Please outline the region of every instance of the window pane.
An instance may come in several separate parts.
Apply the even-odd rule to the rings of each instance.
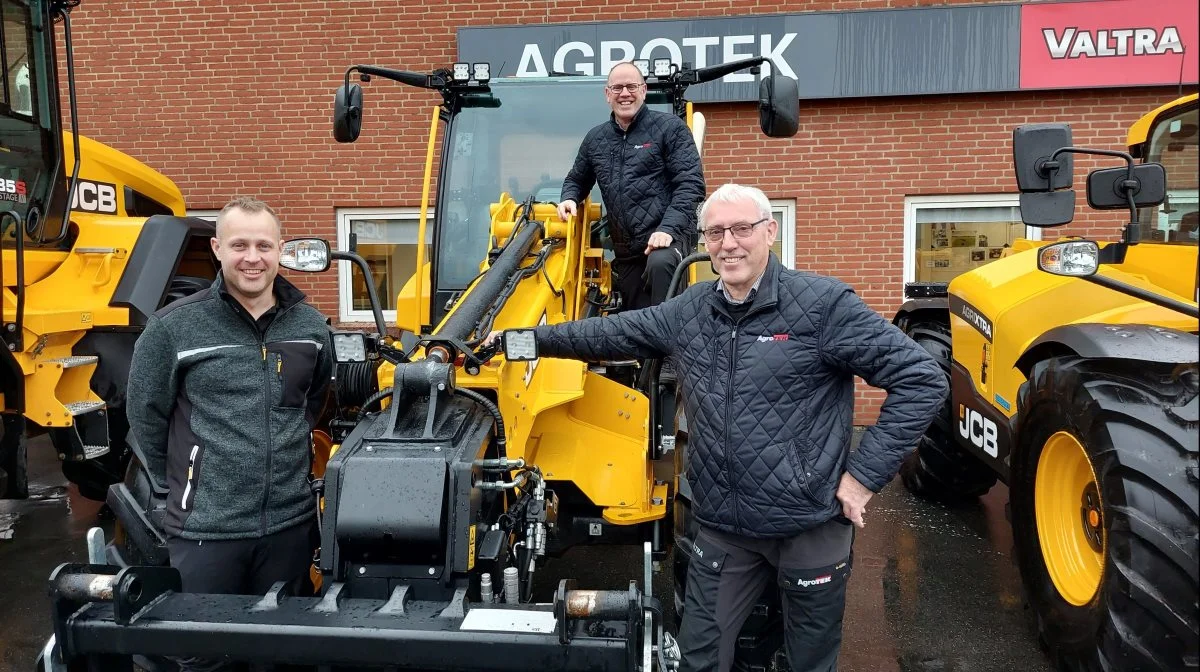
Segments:
[[[962,206],[945,208],[919,208],[916,212],[916,243],[917,249],[916,282],[948,282],[958,275],[1000,258],[1016,239],[1025,236],[1025,227],[1020,218],[1019,208],[1011,206],[989,207]]]
[[[3,7],[3,53],[6,78],[4,90],[4,101],[13,112],[29,116],[34,115],[34,82],[30,75],[28,32],[28,9],[14,2],[4,2]]]
[[[418,224],[414,220],[360,219],[350,219],[350,232],[356,235],[358,254],[364,258],[371,270],[377,293],[384,310],[395,310],[397,295],[412,276],[416,266]],[[371,309],[368,293],[362,273],[351,272],[351,310],[367,311]],[[425,255],[429,254],[428,244]]]

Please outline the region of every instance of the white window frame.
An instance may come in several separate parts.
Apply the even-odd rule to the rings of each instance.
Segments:
[[[351,219],[386,219],[412,224],[414,238],[419,228],[420,218],[420,207],[399,207],[397,208],[337,208],[336,216],[337,249],[346,251],[349,247],[349,227]],[[374,316],[370,310],[357,310],[349,308],[354,305],[351,294],[353,269],[350,261],[338,261],[338,272],[339,322],[344,323],[374,323]],[[427,244],[432,244],[434,210],[430,207],[427,212]],[[397,317],[397,310],[382,310],[384,318],[388,324],[395,324]]]
[[[959,195],[906,196],[904,201],[903,262],[903,281],[899,289],[900,301],[904,301],[904,285],[915,281],[916,261],[916,211],[924,209],[975,207],[1020,207],[1019,194],[957,194]],[[1041,228],[1026,226],[1025,237],[1032,240],[1041,240]]]
[[[782,210],[783,218],[777,220],[779,225],[778,235],[782,240],[782,255],[780,261],[786,268],[794,269],[796,264],[795,255],[796,233],[796,201],[792,199],[770,199],[770,203],[773,217],[776,210]]]

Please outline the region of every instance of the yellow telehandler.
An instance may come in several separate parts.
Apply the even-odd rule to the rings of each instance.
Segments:
[[[216,276],[208,245],[213,226],[199,219],[185,219],[183,196],[175,183],[135,159],[78,134],[69,11],[78,3],[58,0],[3,3],[0,54],[8,77],[0,106],[0,298],[0,498],[24,498],[29,494],[26,470],[26,439],[46,433],[61,459],[64,475],[88,498],[104,501],[109,486],[123,478],[131,453],[127,445],[124,394],[130,353],[146,316],[168,301],[204,287]],[[66,51],[67,79],[72,128],[64,132],[59,98],[54,24],[61,23]]]
[[[1007,483],[1016,558],[1042,643],[1060,667],[1070,670],[1196,670],[1200,664],[1200,558],[1197,515],[1200,504],[1200,342],[1198,338],[1197,213],[1198,101],[1192,93],[1148,113],[1129,130],[1128,152],[1073,147],[1068,125],[1035,123],[1014,130],[1014,160],[1023,221],[1029,226],[1052,227],[1068,223],[1074,215],[1073,156],[1081,153],[1112,158],[1119,165],[1090,172],[1086,185],[1087,203],[1096,210],[1127,210],[1129,217],[1119,241],[1017,241],[1010,255],[958,276],[948,284],[909,287],[917,296],[903,305],[893,321],[941,362],[953,388],[949,401],[900,472],[908,489],[923,497],[951,502],[979,497],[1000,481]]]

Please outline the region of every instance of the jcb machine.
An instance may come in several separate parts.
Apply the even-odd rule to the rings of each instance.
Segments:
[[[69,11],[79,2],[34,0],[3,4],[0,52],[6,74],[0,111],[0,282],[3,294],[0,303],[0,498],[27,497],[26,439],[46,432],[63,463],[63,472],[85,497],[103,501],[109,486],[123,479],[130,453],[125,441],[124,393],[130,352],[146,316],[169,300],[204,287],[216,276],[207,240],[213,228],[202,220],[185,220],[182,194],[170,180],[123,153],[78,135]],[[55,49],[55,24],[61,23],[65,47],[72,130],[63,132]]]
[[[121,522],[104,564],[60,566],[51,578],[55,633],[42,658],[47,669],[127,668],[135,655],[144,664],[163,656],[227,657],[238,661],[329,666],[334,669],[666,671],[678,658],[651,590],[651,571],[671,547],[672,503],[678,487],[671,449],[676,439],[675,391],[658,380],[656,362],[627,361],[595,363],[538,358],[532,341],[513,337],[502,350],[481,343],[492,329],[518,328],[600,315],[621,307],[611,281],[602,203],[592,195],[569,222],[555,214],[562,181],[588,128],[606,117],[600,78],[490,79],[487,64],[456,64],[453,69],[421,74],[368,66],[352,66],[335,97],[335,137],[352,142],[369,116],[354,76],[392,80],[440,93],[440,104],[432,108],[419,241],[426,239],[436,143],[442,137],[430,255],[418,244],[416,274],[398,297],[399,337],[386,336],[369,266],[353,251],[331,251],[321,239],[287,241],[280,262],[289,268],[322,272],[332,260],[348,260],[363,274],[377,322],[376,333],[334,332],[336,410],[314,443],[320,447],[313,476],[322,538],[313,573],[316,596],[292,595],[282,583],[263,596],[186,595],[155,538],[167,491],[157,476],[135,468],[109,499]],[[547,576],[555,594],[536,597],[533,584],[548,559],[583,544],[630,544],[642,549],[646,561],[617,586],[580,586],[568,576]],[[697,129],[702,125],[683,95],[688,87],[763,63],[753,60],[694,70],[659,62],[648,76],[647,105],[679,114]],[[795,80],[772,74],[761,81],[760,124],[767,136],[791,136],[798,129],[798,94]]]
[[[952,385],[951,399],[902,469],[904,484],[917,495],[945,501],[977,498],[1000,480],[1008,485],[1016,558],[1042,643],[1060,666],[1070,670],[1195,670],[1200,666],[1198,512],[1200,504],[1200,386],[1197,296],[1197,95],[1182,97],[1144,116],[1129,132],[1128,153],[1074,147],[1066,124],[1020,126],[1014,133],[1014,158],[1022,215],[1027,226],[1050,227],[1068,223],[1074,215],[1073,157],[1081,153],[1108,157],[1116,165],[1087,175],[1087,202],[1094,209],[1129,212],[1119,241],[1100,243],[1075,237],[1056,242],[1018,241],[1012,254],[953,279],[948,286],[911,286],[920,296],[904,304],[894,321],[941,362]]]

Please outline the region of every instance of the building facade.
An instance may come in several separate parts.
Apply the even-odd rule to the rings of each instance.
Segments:
[[[413,270],[430,112],[439,101],[435,93],[387,83],[366,85],[370,103],[359,142],[339,145],[331,135],[333,93],[349,65],[366,63],[426,73],[460,60],[490,62],[494,75],[536,76],[551,70],[603,75],[610,63],[633,56],[706,64],[762,55],[801,84],[801,129],[793,139],[767,139],[758,132],[754,79],[707,84],[688,91],[708,123],[703,157],[709,190],[730,180],[760,186],[771,198],[782,230],[777,252],[787,265],[843,278],[875,309],[890,317],[901,303],[906,281],[943,281],[994,258],[1015,238],[1072,234],[1115,237],[1124,221],[1122,212],[1096,213],[1081,207],[1073,224],[1043,233],[1021,225],[1011,152],[1012,129],[1028,122],[1070,122],[1076,145],[1123,150],[1128,127],[1142,114],[1197,87],[1197,11],[1195,3],[1178,0],[998,3],[915,0],[830,0],[826,1],[682,0],[669,4],[503,0],[497,3],[358,0],[230,3],[222,0],[87,0],[72,13],[81,132],[139,158],[178,183],[193,214],[210,215],[234,195],[255,195],[278,207],[287,237],[320,236],[344,244],[352,231],[371,262],[388,305]],[[346,271],[295,278],[320,308],[343,325],[370,321],[364,286]],[[860,393],[859,422],[872,421],[882,395],[865,389]],[[1099,162],[1079,156],[1076,169],[1082,203],[1082,176]]]

